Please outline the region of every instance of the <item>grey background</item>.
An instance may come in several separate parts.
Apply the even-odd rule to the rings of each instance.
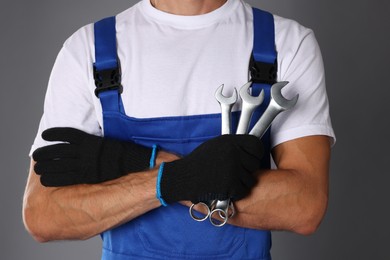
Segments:
[[[389,65],[390,2],[386,0],[355,0],[333,1],[323,0],[247,1],[253,5],[296,20],[314,30],[323,52],[327,75],[327,84],[333,122],[338,141],[333,150],[331,165],[331,180],[329,210],[317,234],[307,237],[284,232],[274,232],[273,249],[274,259],[390,259],[388,245],[390,241],[389,228],[389,195],[388,188],[390,180],[387,162],[389,158],[389,110],[385,104],[389,99]],[[28,152],[36,132],[41,113],[48,77],[55,58],[64,40],[80,27],[103,17],[112,15],[133,5],[136,1],[71,0],[63,1],[35,0],[2,0],[0,8],[0,58],[0,113],[1,117],[0,140],[0,160],[1,170],[0,195],[1,207],[0,222],[1,228],[0,259],[41,259],[100,259],[100,238],[79,242],[59,242],[40,244],[32,240],[23,227],[21,215],[22,199],[29,163]]]

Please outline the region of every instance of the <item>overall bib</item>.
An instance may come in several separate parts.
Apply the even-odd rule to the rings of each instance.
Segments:
[[[214,227],[208,221],[196,222],[189,216],[188,207],[175,203],[166,207],[162,206],[118,227],[107,231],[102,234],[103,244],[102,260],[145,259],[255,259],[270,260],[271,237],[270,232],[243,228],[227,225],[220,228]],[[95,77],[102,83],[105,71],[109,78],[103,85],[97,85],[96,95],[100,98],[103,111],[104,136],[122,140],[129,140],[149,147],[156,145],[163,150],[170,151],[184,156],[205,141],[221,134],[221,114],[213,114],[190,116],[139,119],[127,116],[124,111],[120,93],[120,77],[116,52],[115,29],[115,18],[111,17],[103,20],[95,24]],[[269,14],[254,8],[255,23],[259,23],[263,26],[254,25],[262,32],[255,32],[256,35],[268,33],[271,42],[270,46],[260,46],[258,51],[254,45],[254,60],[252,65],[256,67],[258,61],[275,64],[276,56],[274,49],[273,17]],[[271,82],[261,81],[253,83],[253,94],[257,95],[261,89],[265,89],[265,100],[262,105],[255,113],[252,120],[252,125],[262,113],[268,104],[269,100]],[[269,167],[269,133],[263,138],[264,146],[268,149],[262,167]],[[232,125],[237,126],[239,112],[234,112],[232,116]],[[252,80],[258,77],[252,72]]]

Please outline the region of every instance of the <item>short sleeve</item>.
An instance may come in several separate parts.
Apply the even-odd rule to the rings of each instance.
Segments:
[[[41,138],[41,133],[46,129],[54,127],[72,127],[97,135],[102,135],[100,126],[96,112],[93,90],[92,69],[93,58],[92,51],[93,44],[92,26],[88,25],[80,29],[67,40],[58,54],[50,75],[44,103],[44,111],[41,119],[36,137],[30,151],[30,156],[35,149],[50,144]]]
[[[276,26],[276,43],[278,54],[278,81],[287,81],[290,83],[283,89],[282,93],[286,98],[290,99],[299,93],[299,98],[295,107],[288,111],[281,113],[274,121],[271,128],[271,143],[272,147],[287,141],[298,138],[313,135],[325,135],[331,137],[332,144],[336,141],[331,121],[329,110],[329,104],[326,89],[324,67],[320,49],[314,34],[312,30],[306,28],[293,21],[275,16]]]

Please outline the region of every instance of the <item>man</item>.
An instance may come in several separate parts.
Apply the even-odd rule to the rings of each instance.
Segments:
[[[124,131],[131,148],[124,148],[123,143],[115,143],[108,152],[101,152],[100,145],[104,139],[95,136],[107,136],[108,128],[102,114],[102,105],[94,93],[96,87],[93,81],[94,35],[92,24],[84,27],[67,40],[58,56],[52,72],[45,102],[45,110],[31,153],[34,151],[24,202],[24,220],[27,229],[36,240],[43,242],[54,240],[85,239],[103,233],[103,259],[189,258],[214,259],[270,259],[270,239],[268,230],[285,230],[307,235],[315,232],[324,215],[328,197],[328,168],[331,146],[334,142],[334,134],[330,122],[321,54],[312,31],[292,21],[275,16],[275,41],[278,54],[278,70],[277,81],[290,81],[282,93],[288,98],[300,93],[299,101],[293,109],[278,116],[271,129],[272,156],[277,169],[259,169],[261,150],[261,142],[249,135],[216,137],[205,134],[184,137],[167,139],[151,122],[157,121],[162,124],[178,118],[182,121],[219,113],[219,105],[214,99],[215,89],[223,83],[227,94],[248,81],[248,64],[253,42],[252,9],[246,3],[236,0],[144,0],[116,17],[116,31],[123,89],[119,103],[121,120],[130,126]],[[233,197],[236,213],[225,227],[217,228],[205,222],[197,223],[188,217],[188,206],[203,199],[223,199]],[[158,149],[154,168],[146,169],[144,161],[152,156],[147,144],[151,143],[164,147],[168,143],[203,143],[199,148],[181,153],[177,150]],[[119,154],[111,164],[107,158],[119,153],[115,147],[126,150],[142,164],[130,159],[128,174],[115,175]],[[57,165],[64,154],[73,153],[76,148],[81,162]],[[211,176],[222,176],[221,167],[229,177],[212,180]],[[74,174],[76,165],[83,165],[80,174]],[[65,141],[61,146],[53,146],[52,141]],[[56,178],[60,170],[68,174]],[[227,183],[220,184],[221,179],[228,179]],[[54,159],[47,159],[54,152]],[[211,189],[218,186],[217,192]]]

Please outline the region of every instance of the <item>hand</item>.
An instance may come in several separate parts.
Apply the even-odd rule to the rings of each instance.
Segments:
[[[91,135],[73,128],[51,128],[42,133],[43,139],[49,141],[61,141],[66,143],[56,144],[40,148],[34,151],[33,158],[36,162],[34,169],[36,173],[40,175],[40,180],[43,186],[63,186],[77,184],[90,184],[99,183],[118,178],[131,172],[137,172],[149,168],[150,161],[152,154],[152,149],[130,142],[119,141],[111,139]]]
[[[171,162],[179,159],[181,158],[177,155],[173,153],[168,152],[161,150],[159,150],[157,154],[156,160],[155,165],[156,163],[156,167],[158,167],[164,162]]]
[[[231,199],[234,201],[244,198],[250,191],[256,182],[253,173],[260,168],[260,163],[263,152],[262,142],[257,138],[250,135],[224,135],[205,142],[184,158],[171,162],[162,164],[160,168],[157,186],[157,193],[162,203],[168,203],[185,200],[189,200],[195,203],[202,201],[207,201],[216,199],[221,200]]]

